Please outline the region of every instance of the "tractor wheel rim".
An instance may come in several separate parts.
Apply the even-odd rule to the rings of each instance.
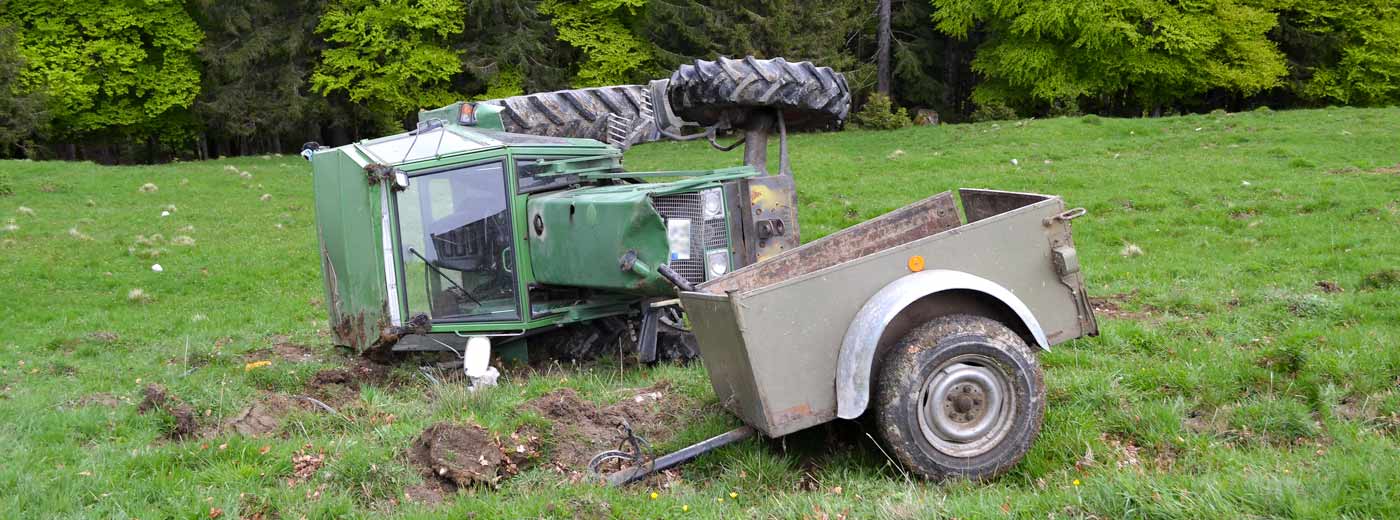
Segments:
[[[918,421],[925,440],[937,450],[947,455],[958,457],[972,457],[990,451],[1005,437],[1011,426],[1014,412],[1014,398],[1009,377],[997,363],[982,355],[971,354],[954,357],[940,365],[925,382],[919,396]]]

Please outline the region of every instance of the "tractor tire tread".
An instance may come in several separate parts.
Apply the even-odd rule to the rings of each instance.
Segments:
[[[565,90],[515,96],[480,102],[502,107],[501,117],[504,130],[510,133],[569,138],[585,138],[608,142],[608,124],[610,113],[620,116],[646,127],[633,131],[645,136],[656,133],[654,119],[644,118],[644,102],[650,94],[647,85],[621,85],[602,87]]]
[[[851,96],[844,76],[828,67],[819,67],[809,62],[792,63],[781,58],[757,59],[751,56],[741,59],[719,58],[713,61],[701,60],[681,66],[671,77],[667,97],[675,114],[685,120],[708,126],[720,123],[728,109],[774,108],[783,112],[788,128],[819,128],[840,126],[847,119]]]

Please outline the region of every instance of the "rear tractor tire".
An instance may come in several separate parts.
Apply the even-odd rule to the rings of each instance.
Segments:
[[[930,479],[964,478],[977,481],[988,480],[1007,471],[1022,459],[1039,433],[1045,414],[1045,391],[1042,371],[1032,350],[1021,337],[1001,323],[981,316],[951,315],[935,319],[909,332],[883,359],[876,382],[874,400],[877,424],[883,439],[900,464],[917,474]]]
[[[741,118],[754,109],[775,109],[782,112],[788,129],[816,129],[840,126],[847,118],[851,96],[844,76],[828,67],[819,67],[809,62],[788,62],[781,58],[758,59],[751,57],[740,59],[719,58],[715,61],[699,60],[692,64],[682,65],[670,78],[667,97],[675,114],[685,120],[704,126],[712,126],[727,121],[732,124],[743,124],[735,118]]]

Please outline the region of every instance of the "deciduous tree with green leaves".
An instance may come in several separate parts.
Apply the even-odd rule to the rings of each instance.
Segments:
[[[419,109],[433,108],[454,102],[459,97],[451,89],[452,79],[463,71],[462,60],[452,47],[452,43],[463,31],[463,6],[459,0],[335,0],[326,8],[316,29],[325,39],[327,46],[312,76],[312,85],[322,95],[345,94],[351,102],[367,106],[383,131],[394,131]]]
[[[1273,12],[1234,0],[931,0],[937,9],[933,17],[939,28],[951,36],[964,37],[976,29],[989,35],[978,49],[972,67],[986,78],[973,95],[981,103],[1003,102],[1027,109],[1082,100],[1121,100],[1102,103],[1135,106],[1150,110],[1216,89],[1247,96],[1278,85],[1287,71],[1281,54],[1267,36],[1277,21]]]
[[[582,52],[586,60],[578,68],[574,82],[575,86],[584,87],[624,84],[641,81],[658,71],[653,61],[652,45],[638,37],[633,29],[648,0],[545,0],[539,4],[539,13],[549,16],[559,39]]]
[[[26,65],[19,75],[18,90],[22,93],[45,92],[53,118],[54,138],[70,142],[98,138],[127,141],[163,137],[167,142],[189,137],[191,123],[187,111],[200,89],[200,77],[195,50],[204,36],[181,0],[132,0],[117,2],[94,0],[29,0],[8,3],[0,21],[16,28],[15,46]]]
[[[1289,57],[1297,92],[1303,98],[1319,104],[1334,103],[1367,106],[1377,106],[1400,103],[1400,4],[1392,0],[1286,0],[1273,5],[1280,11],[1281,27],[1277,33],[1280,44]]]

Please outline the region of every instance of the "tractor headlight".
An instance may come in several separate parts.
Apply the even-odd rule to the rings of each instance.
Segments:
[[[706,220],[717,219],[723,217],[723,204],[721,190],[720,188],[713,188],[701,191],[702,207],[702,217]]]
[[[729,270],[729,251],[720,250],[718,251],[711,251],[706,254],[706,262],[707,270],[711,279],[724,275]]]

